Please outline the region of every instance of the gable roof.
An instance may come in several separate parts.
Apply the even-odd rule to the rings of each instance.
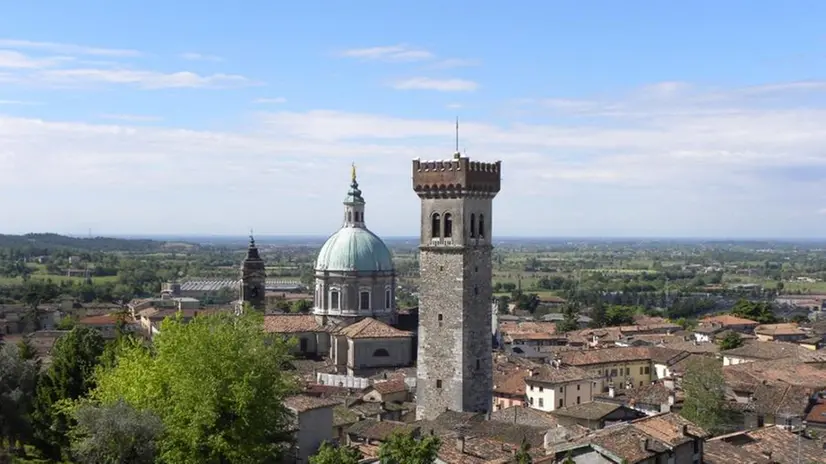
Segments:
[[[324,332],[327,331],[322,325],[318,323],[314,315],[294,314],[280,314],[278,315],[268,315],[264,317],[264,331],[267,333],[301,333]]]
[[[372,318],[365,318],[360,321],[340,329],[337,333],[351,339],[391,338],[408,338],[414,336],[410,332],[399,330],[385,323]]]

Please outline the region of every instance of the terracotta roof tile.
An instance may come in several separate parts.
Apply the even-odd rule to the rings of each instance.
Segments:
[[[701,322],[703,324],[719,324],[725,327],[736,325],[751,325],[756,327],[758,324],[758,322],[744,318],[739,317],[731,315],[724,314],[722,315],[710,316],[702,319]]]
[[[803,361],[826,361],[826,350],[810,350],[793,343],[779,342],[770,342],[753,341],[744,343],[741,347],[723,351],[720,353],[725,356],[739,357],[751,359],[766,360],[775,360],[787,358],[794,358]]]
[[[391,380],[377,382],[372,385],[373,389],[377,391],[381,395],[403,392],[407,389],[405,381],[403,377],[398,377]]]
[[[594,378],[594,376],[585,370],[574,366],[563,365],[559,367],[547,365],[541,365],[525,378],[525,383],[536,383],[555,384],[571,382]]]
[[[800,462],[825,464],[826,460],[826,455],[823,448],[823,439],[802,438],[798,441],[798,435],[776,426],[769,426],[753,430],[735,433],[715,438],[707,443],[719,440],[741,448],[756,454],[771,455],[771,461],[782,463],[793,463]],[[798,458],[798,443],[800,453]]]
[[[562,353],[561,356],[563,363],[575,366],[587,366],[610,363],[634,361],[651,359],[651,354],[648,348],[644,347],[615,347],[581,351],[571,351]]]
[[[268,333],[299,333],[324,332],[327,330],[321,325],[317,321],[314,315],[284,315],[268,315],[264,317],[264,331]]]
[[[721,440],[710,440],[705,443],[703,460],[705,464],[730,464],[734,463],[743,464],[769,464],[769,459],[764,455],[760,453],[756,453],[744,448],[738,447]]]
[[[347,429],[347,434],[356,436],[360,438],[383,441],[390,437],[394,433],[412,433],[417,432],[419,428],[417,425],[401,422],[383,420],[365,419],[354,424]]]
[[[593,401],[564,407],[555,409],[551,414],[559,416],[596,421],[621,408],[622,406],[617,404],[597,401]]]
[[[794,335],[804,335],[806,332],[800,328],[798,324],[794,323],[780,323],[778,324],[766,324],[757,326],[754,330],[756,334],[773,336]]]
[[[331,408],[341,403],[340,402],[332,399],[303,395],[296,395],[284,399],[284,405],[289,408],[299,413],[322,408]]]
[[[118,317],[113,314],[103,314],[105,315],[92,316],[83,318],[78,321],[78,324],[83,325],[95,326],[114,325],[118,323]],[[129,323],[132,322],[131,317],[128,317],[125,322]]]
[[[360,321],[339,330],[338,333],[352,339],[388,338],[404,338],[413,337],[412,333],[400,330],[382,322],[372,318],[365,318]]]

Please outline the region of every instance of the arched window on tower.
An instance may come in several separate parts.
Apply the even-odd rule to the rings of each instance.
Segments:
[[[347,221],[348,223],[352,222],[352,213],[353,212],[349,211],[347,213]]]
[[[431,238],[441,238],[441,219],[439,213],[433,213],[431,220]]]
[[[476,225],[475,214],[471,214],[470,217],[470,237],[475,239],[476,235]]]
[[[485,236],[485,226],[484,215],[480,213],[479,217],[478,234],[479,238],[484,238]]]
[[[452,216],[449,212],[444,215],[444,238],[448,238],[452,237]]]

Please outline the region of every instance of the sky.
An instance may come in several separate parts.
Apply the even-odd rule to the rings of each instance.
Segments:
[[[353,162],[367,203],[366,224],[380,236],[417,236],[420,204],[411,187],[412,159],[450,159],[455,149],[455,119],[459,118],[459,148],[474,161],[502,161],[502,190],[494,201],[493,233],[500,236],[601,237],[823,238],[826,224],[826,1],[698,0],[690,2],[628,1],[479,1],[433,2],[243,1],[67,0],[5,2],[0,26],[0,233],[54,232],[68,234],[199,234],[326,235],[338,229]]]

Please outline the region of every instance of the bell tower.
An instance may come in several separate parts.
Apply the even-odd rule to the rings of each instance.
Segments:
[[[433,419],[446,410],[466,412],[491,412],[492,388],[492,247],[491,234],[493,200],[501,188],[501,162],[487,163],[473,161],[457,152],[452,160],[434,161],[413,160],[413,187],[421,201],[419,314],[417,370],[417,419]]]
[[[247,255],[242,263],[241,270],[241,282],[240,295],[243,303],[248,303],[255,309],[263,312],[266,308],[265,289],[266,279],[265,264],[260,255],[253,236],[251,235]]]

